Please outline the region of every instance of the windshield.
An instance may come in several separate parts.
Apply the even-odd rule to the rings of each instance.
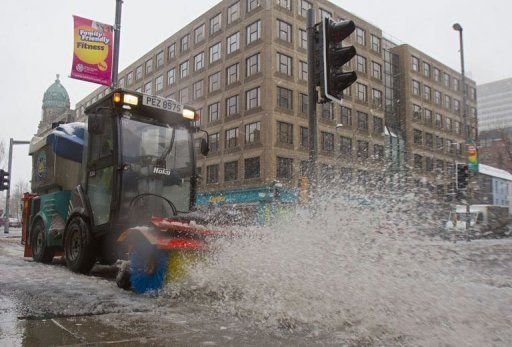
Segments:
[[[166,201],[156,195],[163,197],[172,202],[177,211],[186,212],[190,210],[191,178],[193,171],[193,163],[190,131],[183,127],[173,127],[163,124],[143,122],[133,118],[123,117],[121,121],[122,157],[124,167],[122,182],[122,210],[132,216],[135,212],[139,217],[156,216],[168,217],[172,216],[172,210]],[[129,206],[131,201],[135,202],[133,209]]]

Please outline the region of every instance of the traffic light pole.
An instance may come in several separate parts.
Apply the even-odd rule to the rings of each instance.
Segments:
[[[4,229],[4,233],[7,234],[9,233],[9,220],[10,206],[9,208],[10,202],[10,193],[12,174],[11,176],[12,164],[12,158],[13,146],[15,145],[26,144],[30,144],[30,142],[28,141],[17,141],[12,138],[10,138],[9,152],[8,163],[8,169],[9,177],[8,186],[6,194],[6,206],[5,210]]]
[[[309,166],[308,170],[309,176],[309,188],[316,187],[317,175],[317,149],[318,145],[317,136],[317,116],[316,112],[317,106],[318,96],[316,88],[316,63],[315,54],[316,46],[315,42],[316,36],[316,32],[314,20],[314,9],[309,9],[307,13],[307,47],[308,69],[308,108],[309,130]]]

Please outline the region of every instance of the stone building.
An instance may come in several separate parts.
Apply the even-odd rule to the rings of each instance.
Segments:
[[[320,170],[327,178],[341,175],[348,180],[365,180],[372,165],[382,166],[383,159],[393,160],[404,165],[407,158],[411,164],[417,154],[422,156],[422,174],[430,173],[430,161],[442,161],[443,171],[459,157],[451,149],[451,143],[462,143],[457,130],[460,126],[460,89],[455,89],[455,82],[460,80],[458,74],[424,54],[406,45],[398,46],[383,38],[381,29],[325,0],[223,0],[120,72],[120,85],[130,89],[176,99],[199,109],[201,113],[200,127],[209,131],[211,154],[197,163],[203,177],[201,190],[208,191],[265,186],[277,181],[294,188],[305,171],[309,142],[307,111],[306,12],[313,7],[317,21],[324,17],[355,20],[356,29],[346,42],[355,46],[358,54],[347,68],[358,72],[358,80],[345,93],[343,108],[331,103],[318,106],[318,143]],[[430,143],[415,144],[413,140],[413,103],[422,106],[432,103],[433,120],[440,113],[443,130],[449,118],[451,129],[445,131],[433,126],[431,135],[450,140],[450,146],[430,147]],[[430,83],[433,99],[435,90],[451,98],[449,109],[413,94],[411,85],[415,79]],[[442,81],[415,71],[411,64],[412,51],[415,57],[448,75],[450,87],[445,87]],[[103,86],[76,104],[78,115],[83,116],[83,109],[107,92]],[[459,111],[452,111],[456,104]]]
[[[67,92],[60,82],[59,75],[57,75],[55,81],[44,93],[42,105],[42,115],[41,120],[38,126],[37,134],[39,135],[43,134],[52,128],[52,124],[62,121],[64,122],[68,122],[72,121],[74,117],[74,113],[70,108],[70,100]]]

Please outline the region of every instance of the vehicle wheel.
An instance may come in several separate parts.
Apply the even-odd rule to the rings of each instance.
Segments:
[[[34,261],[48,264],[52,262],[55,252],[46,245],[46,239],[44,223],[40,220],[37,220],[34,225],[32,229],[31,236],[31,240],[32,256]]]
[[[70,221],[66,229],[66,234],[64,246],[65,259],[67,267],[74,272],[85,274],[91,270],[96,261],[96,247],[89,228],[86,222],[79,216],[75,216]]]
[[[166,251],[159,250],[147,244],[138,244],[131,254],[130,261],[130,283],[133,290],[137,293],[142,293],[159,290],[164,285],[168,266],[169,253]]]

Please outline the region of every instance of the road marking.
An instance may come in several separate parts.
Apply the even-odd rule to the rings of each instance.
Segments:
[[[87,340],[83,337],[79,336],[79,335],[72,332],[66,328],[61,324],[54,319],[52,317],[51,321],[60,328],[65,331],[71,335],[75,338],[82,342],[84,342]]]

